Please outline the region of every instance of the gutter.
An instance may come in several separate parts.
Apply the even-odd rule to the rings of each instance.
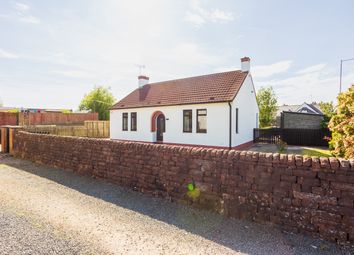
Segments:
[[[232,147],[232,108],[230,100],[228,103],[229,107],[229,149],[233,148]]]

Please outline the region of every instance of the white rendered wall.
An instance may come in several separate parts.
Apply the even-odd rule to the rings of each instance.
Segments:
[[[168,106],[111,110],[110,120],[110,129],[111,139],[131,140],[135,141],[156,142],[156,132],[151,132],[151,117],[155,111],[160,111],[164,113],[166,120],[166,131],[163,135],[164,142],[169,143],[188,144],[229,147],[229,107],[228,103],[215,103],[213,104],[205,104]],[[231,104],[232,106],[232,147],[234,147],[249,142],[253,140],[253,129],[257,127],[257,115],[259,111],[252,79],[250,75],[248,75],[235,98]],[[196,109],[207,109],[207,133],[196,133]],[[183,110],[192,110],[192,133],[183,133]],[[137,131],[130,131],[130,120],[131,112],[137,112]],[[128,112],[128,131],[122,131],[122,112]],[[236,108],[239,108],[239,117],[238,132],[236,135]]]
[[[166,131],[163,135],[163,141],[168,143],[188,144],[229,147],[229,107],[227,103],[214,103],[212,104],[180,105],[178,106],[167,106],[142,108],[111,110],[110,114],[110,131],[111,139],[117,139],[139,141],[152,142],[156,142],[156,132],[151,132],[151,117],[155,111],[160,111],[164,113],[166,120]],[[196,133],[196,109],[207,109],[207,133]],[[183,133],[183,110],[192,110],[192,133]],[[130,112],[137,112],[137,131],[130,131]],[[122,115],[123,111],[129,113],[128,118],[128,131],[122,131]]]
[[[257,104],[255,91],[250,73],[245,80],[233,102],[232,103],[232,147],[240,145],[249,142],[253,140],[253,129],[257,127],[257,121],[258,123],[257,114],[259,111],[258,104]],[[236,134],[236,108],[238,108],[238,121],[239,119],[238,128],[238,134]]]

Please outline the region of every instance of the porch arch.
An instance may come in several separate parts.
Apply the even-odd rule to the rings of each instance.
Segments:
[[[151,119],[151,132],[156,132],[156,126],[157,118],[160,114],[165,115],[160,111],[155,111],[152,116]]]

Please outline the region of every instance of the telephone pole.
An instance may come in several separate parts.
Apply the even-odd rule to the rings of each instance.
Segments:
[[[343,62],[351,61],[354,60],[354,58],[349,58],[351,59],[341,59],[340,62],[340,84],[339,93],[343,92],[342,91],[342,71],[343,67],[341,66],[343,66]]]

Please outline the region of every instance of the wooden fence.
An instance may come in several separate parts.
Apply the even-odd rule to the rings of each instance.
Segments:
[[[86,137],[105,138],[109,138],[110,135],[109,130],[109,121],[85,121],[84,126],[66,126],[48,125],[44,125],[30,126],[23,128],[27,131],[33,133],[48,134],[52,134],[62,136],[71,136]]]
[[[108,121],[85,121],[85,126],[87,130],[88,134],[87,136],[90,137],[109,137],[110,135],[110,122]]]
[[[331,132],[327,129],[291,129],[273,128],[268,129],[254,129],[254,143],[268,143],[275,144],[280,141],[284,141],[289,145],[312,146],[328,146],[328,140],[331,136]]]
[[[98,121],[98,113],[62,113],[54,112],[34,113],[30,112],[28,113],[22,112],[18,114],[18,125],[22,126],[45,125],[83,125],[85,121]]]

